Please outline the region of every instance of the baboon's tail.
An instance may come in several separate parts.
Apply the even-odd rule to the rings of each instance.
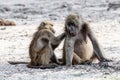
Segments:
[[[28,68],[39,69],[52,69],[56,67],[58,67],[58,65],[53,63],[50,64],[38,66],[27,65]]]
[[[8,63],[12,65],[21,64],[29,64],[29,62],[20,62],[8,61]]]

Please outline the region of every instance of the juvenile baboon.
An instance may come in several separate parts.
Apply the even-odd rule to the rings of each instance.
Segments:
[[[91,62],[89,63],[93,62],[93,60],[97,58],[100,62],[106,61],[110,61],[104,57],[102,52],[97,41],[90,28],[90,27],[87,22],[84,21],[82,17],[76,14],[70,14],[66,19],[65,24],[65,28],[66,34],[63,50],[63,59],[62,59],[65,65],[70,66],[73,64],[79,64],[89,62]]]
[[[63,33],[60,35],[56,37],[54,36],[54,32],[55,32],[53,28],[52,28],[53,26],[54,25],[49,22],[46,21],[42,22],[38,28],[38,30],[34,35],[29,48],[29,55],[31,60],[29,64],[28,65],[29,68],[52,68],[56,66],[57,65],[53,63],[61,64],[60,63],[56,57],[54,53],[55,48],[59,45],[65,36],[65,33]],[[16,63],[14,62],[8,62],[12,64],[17,64],[17,61]]]

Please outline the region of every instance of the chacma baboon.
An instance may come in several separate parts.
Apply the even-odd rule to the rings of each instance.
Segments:
[[[65,23],[65,28],[66,34],[63,50],[63,57],[62,59],[64,63],[64,65],[71,66],[73,64],[78,64],[86,62],[91,62],[89,63],[93,62],[93,60],[97,58],[100,62],[106,61],[110,61],[104,57],[102,52],[97,41],[90,28],[90,27],[87,22],[85,22],[81,16],[77,14],[71,14],[67,16]]]
[[[2,19],[0,19],[0,26],[15,26],[16,25],[15,22],[6,20],[6,21]]]
[[[3,26],[4,24],[4,23],[3,19],[0,19],[0,26]]]
[[[11,21],[7,21],[9,20],[5,21],[4,22],[4,26],[16,26],[15,22]]]
[[[48,68],[53,68],[57,65],[53,63],[61,64],[60,63],[56,57],[54,53],[55,48],[59,45],[65,36],[65,33],[63,33],[60,35],[56,37],[54,36],[54,32],[55,32],[53,28],[52,29],[53,25],[54,24],[49,23],[51,22],[45,21],[43,22],[42,22],[38,28],[38,31],[35,33],[30,45],[29,50],[29,55],[31,60],[29,64],[28,65],[29,68],[43,68],[41,69]],[[17,64],[17,61],[16,63],[14,62],[8,62],[12,64]]]

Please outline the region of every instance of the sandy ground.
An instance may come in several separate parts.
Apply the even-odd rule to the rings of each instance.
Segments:
[[[79,79],[86,80],[120,80],[120,27],[120,22],[119,18],[120,12],[119,5],[119,0],[101,0],[95,1],[97,0],[91,0],[82,2],[81,0],[72,0],[68,2],[68,0],[53,0],[53,3],[49,0],[20,0],[18,3],[18,0],[0,0],[0,18],[12,20],[16,22],[18,26],[4,26],[0,27],[0,80],[34,80],[65,80],[81,80]],[[6,62],[10,60],[15,61],[29,61],[28,50],[29,45],[33,34],[36,30],[37,27],[42,20],[52,20],[55,25],[54,27],[56,31],[56,35],[59,35],[64,29],[64,20],[67,15],[72,12],[76,12],[80,14],[86,19],[90,21],[90,25],[103,49],[104,53],[106,57],[113,60],[113,62],[109,62],[110,67],[102,67],[98,65],[77,65],[73,67],[68,68],[64,67],[58,67],[54,69],[48,69],[44,70],[40,69],[28,69],[25,64],[15,65],[11,65]],[[55,51],[57,57],[61,57],[62,53],[62,43]],[[109,11],[106,10],[109,8],[109,3],[115,3],[116,5],[112,7],[111,7]]]

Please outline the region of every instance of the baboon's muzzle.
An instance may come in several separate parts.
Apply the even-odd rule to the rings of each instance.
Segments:
[[[68,29],[68,32],[70,36],[76,36],[76,33],[75,26],[70,25]]]

